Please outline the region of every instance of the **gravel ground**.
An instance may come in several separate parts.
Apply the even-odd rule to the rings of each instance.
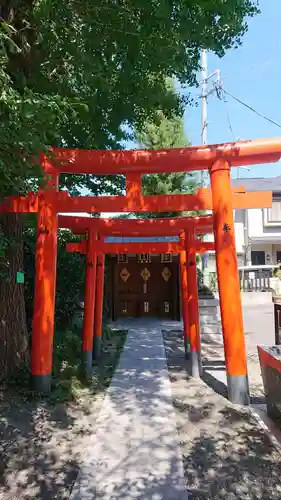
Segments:
[[[117,351],[122,342],[120,335],[115,335],[104,347],[92,388],[86,388],[80,392],[76,401],[70,404],[59,404],[51,406],[41,401],[35,402],[29,402],[18,396],[6,391],[0,391],[0,500],[64,500],[69,499],[72,487],[76,479],[81,460],[90,437],[95,431],[96,419],[102,405],[107,385],[112,374],[112,367],[115,363]]]
[[[281,500],[281,456],[279,452],[272,444],[267,434],[258,424],[248,409],[235,406],[228,402],[224,396],[211,388],[202,380],[189,379],[186,373],[186,365],[182,344],[182,336],[177,332],[164,332],[163,334],[176,414],[178,431],[182,450],[185,474],[189,496],[189,500],[217,500],[221,499],[234,500]],[[257,378],[257,372],[253,373],[252,367],[257,370],[256,358],[249,361],[249,368],[252,392],[256,398],[262,396],[260,381]],[[204,352],[205,360],[212,354],[213,360],[218,355],[217,348],[210,352],[211,347],[205,347]]]

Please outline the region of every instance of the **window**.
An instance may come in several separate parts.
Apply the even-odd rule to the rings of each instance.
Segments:
[[[142,263],[140,264],[146,263],[150,263],[151,261],[151,255],[149,254],[139,254],[138,257],[138,263]]]
[[[172,254],[170,253],[164,253],[166,254],[161,254],[161,263],[171,263],[172,261]]]
[[[148,302],[144,302],[144,312],[147,313],[149,312],[149,303]]]
[[[272,202],[272,207],[264,210],[264,225],[267,226],[281,226],[281,202],[280,200],[276,200]]]
[[[128,255],[126,254],[118,254],[117,259],[118,259],[118,263],[128,263]]]
[[[164,305],[164,309],[165,313],[169,313],[169,302],[165,302]]]
[[[273,201],[272,206],[272,208],[269,208],[268,211],[268,222],[281,222],[281,202]]]
[[[256,265],[265,265],[265,252],[263,251],[252,251],[251,254],[251,261],[253,266]]]

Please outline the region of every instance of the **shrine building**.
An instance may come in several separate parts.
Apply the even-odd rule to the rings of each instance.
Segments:
[[[108,303],[109,315],[113,321],[126,317],[130,318],[153,317],[164,319],[180,320],[180,290],[179,257],[170,253],[164,254],[121,254],[108,256],[107,289],[109,292]],[[136,237],[132,238],[126,237],[108,237],[105,241],[113,243],[152,242],[174,242],[180,239],[177,237]]]

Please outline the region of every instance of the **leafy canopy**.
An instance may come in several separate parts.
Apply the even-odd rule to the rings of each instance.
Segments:
[[[153,121],[149,120],[143,124],[142,128],[136,131],[136,139],[140,148],[145,149],[161,149],[173,147],[181,148],[190,145],[190,143],[185,133],[184,126],[184,121],[182,116],[176,115],[170,118],[165,117],[160,110]],[[166,173],[162,174],[151,174],[142,176],[142,190],[145,195],[164,194],[176,194],[193,192],[196,188],[196,183],[194,177],[183,173]],[[164,213],[156,215],[157,217],[168,216],[173,216],[177,214]],[[150,217],[153,215],[147,212],[146,217]]]
[[[23,192],[32,188],[32,179],[37,180],[38,171],[29,157],[53,145],[86,148],[120,148],[128,137],[126,125],[132,128],[139,126],[146,120],[154,118],[155,110],[160,110],[168,117],[182,110],[186,100],[166,86],[166,77],[177,78],[182,84],[191,85],[195,84],[199,61],[200,50],[204,47],[222,56],[226,50],[241,43],[241,38],[247,29],[246,17],[253,16],[257,11],[256,0],[199,0],[191,2],[186,0],[151,0],[136,0],[132,2],[125,0],[24,0],[20,1],[7,0],[0,5],[0,116],[0,198],[5,194]],[[110,179],[114,182],[99,183],[94,176],[78,176],[71,181],[66,177],[62,180],[69,186],[87,187],[93,191],[121,189],[123,183],[118,179]]]

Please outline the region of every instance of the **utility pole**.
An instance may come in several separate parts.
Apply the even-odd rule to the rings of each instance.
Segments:
[[[214,76],[218,77],[217,78],[217,84],[221,83],[220,82],[220,70],[218,69],[208,75],[207,66],[207,53],[206,49],[203,49],[201,55],[202,80],[201,81],[201,97],[202,101],[201,106],[201,144],[203,145],[207,144],[207,128],[208,124],[207,117],[207,100],[208,96],[214,92],[215,88],[208,91],[208,80]],[[202,169],[201,174],[201,186],[204,187],[204,172]]]
[[[206,49],[203,49],[201,55],[202,80],[201,83],[201,97],[202,101],[201,106],[201,144],[206,146],[207,142],[207,128],[208,124],[207,117],[207,99],[209,95],[215,92],[215,88],[208,91],[208,80],[215,76],[217,77],[217,85],[221,84],[220,83],[220,70],[218,69],[210,74],[208,76],[207,63],[207,53]],[[204,275],[205,263],[205,259],[208,259],[208,252],[203,256],[201,262],[203,275]],[[201,187],[204,187],[204,169],[201,172]],[[204,282],[204,276],[203,279]]]
[[[201,109],[201,144],[203,145],[207,144],[207,53],[204,48],[201,55],[202,77],[202,92],[201,96],[202,100]],[[204,187],[204,169],[201,172],[201,186]]]

